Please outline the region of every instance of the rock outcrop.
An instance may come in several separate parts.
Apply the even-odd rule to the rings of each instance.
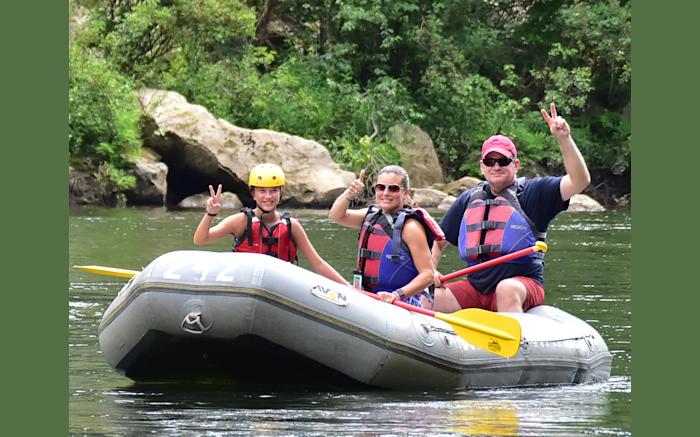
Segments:
[[[474,187],[483,180],[473,177],[469,176],[465,176],[457,180],[450,182],[446,184],[434,184],[432,188],[440,190],[452,196],[457,196],[464,191]]]
[[[69,202],[71,206],[80,205],[100,205],[105,203],[101,189],[98,184],[94,175],[88,172],[80,171],[69,166]]]
[[[134,174],[136,178],[136,183],[135,187],[125,193],[128,202],[133,205],[163,205],[167,191],[167,180],[168,169],[167,165],[160,161],[160,157],[152,151],[148,149],[144,149],[141,157],[136,161]]]
[[[578,194],[573,196],[570,200],[569,209],[568,207],[567,211],[579,212],[581,211],[588,212],[597,212],[606,210],[601,204],[589,196],[584,194]]]
[[[223,190],[236,194],[245,205],[252,206],[253,202],[247,187],[247,181],[250,169],[259,163],[268,162],[280,165],[285,171],[287,182],[283,199],[284,206],[329,207],[336,198],[354,178],[354,174],[342,170],[332,159],[327,149],[317,142],[296,136],[264,129],[246,129],[235,126],[223,119],[218,119],[201,106],[188,103],[184,97],[174,92],[148,89],[137,92],[145,114],[144,144],[157,152],[168,167],[166,204],[175,205],[188,196],[199,193],[206,193],[209,184],[223,184]]]
[[[405,124],[401,124],[391,128],[390,133],[391,140],[401,157],[401,164],[406,170],[410,176],[411,182],[411,186],[420,188],[427,187],[436,183],[444,183],[444,177],[434,146],[433,142],[429,135],[417,126]]]
[[[210,194],[198,194],[190,196],[182,200],[177,207],[184,208],[201,209],[203,212],[206,207]],[[221,195],[221,203],[222,209],[231,213],[237,212],[243,205],[239,198],[235,194],[228,192],[223,192]]]
[[[243,205],[254,206],[247,184],[250,169],[259,163],[268,162],[280,165],[284,170],[287,178],[282,203],[284,207],[305,207],[328,208],[355,178],[353,173],[342,170],[332,159],[327,149],[317,142],[300,137],[270,130],[241,128],[214,116],[201,106],[188,103],[184,97],[175,92],[150,89],[143,89],[138,92],[144,115],[144,154],[135,164],[136,187],[125,194],[128,203],[138,205],[163,205],[185,207],[203,207],[208,197],[208,186],[221,184],[226,195],[227,208],[236,209]],[[423,131],[414,125],[398,125],[391,129],[391,137],[402,158],[402,166],[411,174],[411,185],[414,190],[414,201],[424,208],[448,209],[460,193],[475,186],[482,180],[468,176],[446,184],[431,138]],[[115,200],[103,193],[94,175],[71,169],[69,177],[70,201],[72,205],[114,204]],[[568,211],[605,211],[604,207],[589,196],[580,194],[572,197]]]
[[[431,208],[437,208],[443,201],[447,195],[447,194],[441,191],[435,189],[429,188],[419,188],[417,189],[413,189],[413,194],[412,198],[415,203],[419,206],[426,209]]]

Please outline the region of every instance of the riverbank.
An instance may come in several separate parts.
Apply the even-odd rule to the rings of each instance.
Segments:
[[[116,192],[108,186],[99,183],[92,174],[71,169],[69,180],[69,206],[92,206],[113,207],[136,206],[165,207],[169,209],[201,209],[205,207],[208,193],[204,191],[189,196],[176,203],[169,203],[168,185],[164,175],[156,185],[152,179],[139,178],[135,187],[127,192]],[[471,177],[464,178],[445,184],[434,184],[429,188],[413,188],[413,199],[417,205],[427,209],[447,210],[460,193],[475,186],[481,180]],[[606,202],[601,203],[587,194],[578,194],[571,199],[569,211],[580,211],[629,210],[631,193],[620,197],[608,197]],[[297,208],[327,210],[333,201],[342,191],[334,190],[339,192],[324,204],[315,199],[307,203],[301,202],[299,198],[283,195],[281,206],[285,208]],[[251,200],[245,196],[243,200],[235,193],[225,190],[222,197],[222,204],[225,209],[236,210],[245,205],[252,206]],[[365,207],[371,200],[367,192],[364,198],[354,202],[353,207]],[[207,188],[206,183],[201,186]]]

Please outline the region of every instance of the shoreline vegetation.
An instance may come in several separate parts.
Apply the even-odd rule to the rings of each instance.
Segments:
[[[267,129],[313,140],[323,145],[341,170],[357,174],[361,168],[376,169],[390,163],[405,163],[390,133],[393,126],[407,124],[419,127],[432,141],[445,182],[469,176],[479,177],[476,157],[483,139],[498,132],[514,139],[524,158],[523,166],[539,174],[560,174],[563,166],[557,144],[543,127],[539,110],[552,100],[567,119],[593,178],[585,193],[610,209],[629,208],[631,198],[631,2],[611,0],[592,4],[575,1],[545,2],[487,2],[471,0],[443,0],[425,4],[411,0],[392,2],[373,0],[349,4],[333,2],[223,0],[163,2],[152,0],[70,0],[69,147],[71,171],[87,175],[100,193],[86,203],[109,205],[128,205],[127,194],[138,185],[137,162],[144,153],[144,132],[149,126],[137,94],[142,89],[170,90],[219,118],[247,129]]]

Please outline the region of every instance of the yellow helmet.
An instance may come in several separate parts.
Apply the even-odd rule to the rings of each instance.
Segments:
[[[278,166],[273,164],[269,164],[260,164],[256,166],[251,170],[248,183],[249,187],[276,187],[285,185],[285,176],[283,170]]]

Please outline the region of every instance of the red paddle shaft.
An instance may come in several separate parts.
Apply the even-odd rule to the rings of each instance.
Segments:
[[[402,301],[399,299],[395,299],[392,303],[407,310],[415,312],[434,317],[436,317],[436,313],[430,310],[415,306]],[[374,293],[363,290],[359,290],[355,289],[361,292],[368,296],[369,296],[375,299],[380,300],[379,295]]]
[[[545,242],[538,241],[534,246],[523,249],[491,260],[444,275],[439,276],[440,281],[443,282],[484,269],[515,259],[525,256],[538,251],[547,252],[547,246]]]

